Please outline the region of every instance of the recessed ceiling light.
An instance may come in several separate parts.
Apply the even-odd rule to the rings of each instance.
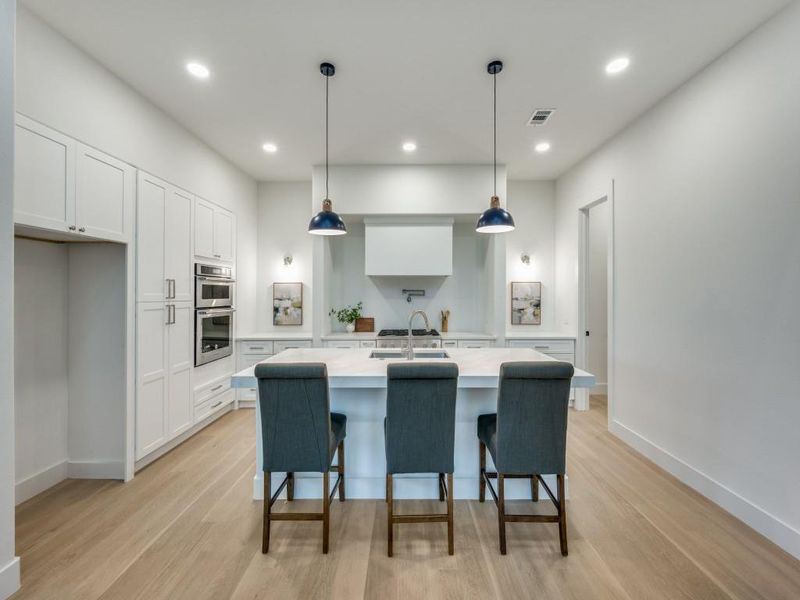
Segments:
[[[541,142],[537,144],[536,144],[534,148],[536,152],[541,153],[543,153],[549,151],[551,146],[549,142]]]
[[[627,69],[630,63],[630,59],[626,57],[619,57],[609,62],[606,66],[605,70],[607,74],[612,75],[617,74]]]
[[[408,153],[413,152],[415,151],[417,147],[415,143],[410,141],[403,143],[402,147],[403,151],[404,151]]]
[[[204,65],[200,63],[196,62],[190,62],[186,64],[186,69],[190,74],[199,79],[208,79],[210,75],[210,70]]]
[[[263,150],[268,153],[275,153],[278,149],[276,145],[272,143],[264,143],[262,147]]]

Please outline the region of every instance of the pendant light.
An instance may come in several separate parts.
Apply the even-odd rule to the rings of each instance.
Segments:
[[[325,78],[325,197],[322,202],[322,210],[311,219],[308,229],[309,234],[329,236],[342,235],[347,233],[345,224],[339,215],[332,210],[332,202],[329,197],[328,189],[329,177],[329,161],[328,157],[329,135],[328,117],[329,97],[329,79],[335,74],[335,68],[333,64],[324,61],[320,66],[320,71]]]
[[[513,218],[510,213],[501,207],[497,192],[497,98],[496,75],[502,71],[503,63],[497,59],[487,64],[487,72],[493,76],[493,92],[494,96],[493,103],[493,130],[494,134],[493,141],[494,148],[493,161],[494,192],[490,200],[490,208],[483,212],[476,225],[476,231],[482,233],[502,233],[514,230],[515,226]]]

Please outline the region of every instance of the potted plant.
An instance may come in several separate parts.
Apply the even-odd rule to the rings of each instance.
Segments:
[[[363,302],[359,302],[354,306],[349,306],[339,309],[332,308],[329,313],[330,316],[335,316],[340,323],[344,324],[347,332],[352,333],[355,329],[355,321],[362,316]]]

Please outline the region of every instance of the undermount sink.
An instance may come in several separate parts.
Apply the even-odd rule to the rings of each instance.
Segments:
[[[406,358],[406,354],[404,351],[396,350],[377,350],[370,353],[369,358],[382,360],[389,359],[402,359]],[[415,360],[420,359],[445,359],[451,357],[445,351],[439,350],[425,351],[427,350],[415,350],[414,353]]]

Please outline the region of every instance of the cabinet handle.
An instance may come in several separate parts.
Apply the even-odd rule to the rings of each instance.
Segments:
[[[221,258],[221,255],[219,254],[214,254],[214,257],[217,258]]]
[[[85,232],[85,227],[81,227],[77,230],[80,232]]]
[[[172,308],[172,323],[175,324],[176,322],[176,307],[173,303]]]
[[[76,226],[74,225],[70,225],[68,228],[69,230],[74,231],[76,230]]]
[[[172,278],[174,279],[171,279],[172,293],[172,299],[175,299],[176,297],[176,279]]]
[[[534,348],[537,349],[548,349],[551,347],[548,345],[535,345]]]
[[[221,399],[220,401],[219,401],[212,405],[211,406],[210,408],[213,409],[221,405],[222,403]]]
[[[262,346],[249,346],[249,349],[254,350],[264,350],[264,347]]]
[[[211,389],[210,391],[213,392],[222,388],[224,384],[219,384]]]

